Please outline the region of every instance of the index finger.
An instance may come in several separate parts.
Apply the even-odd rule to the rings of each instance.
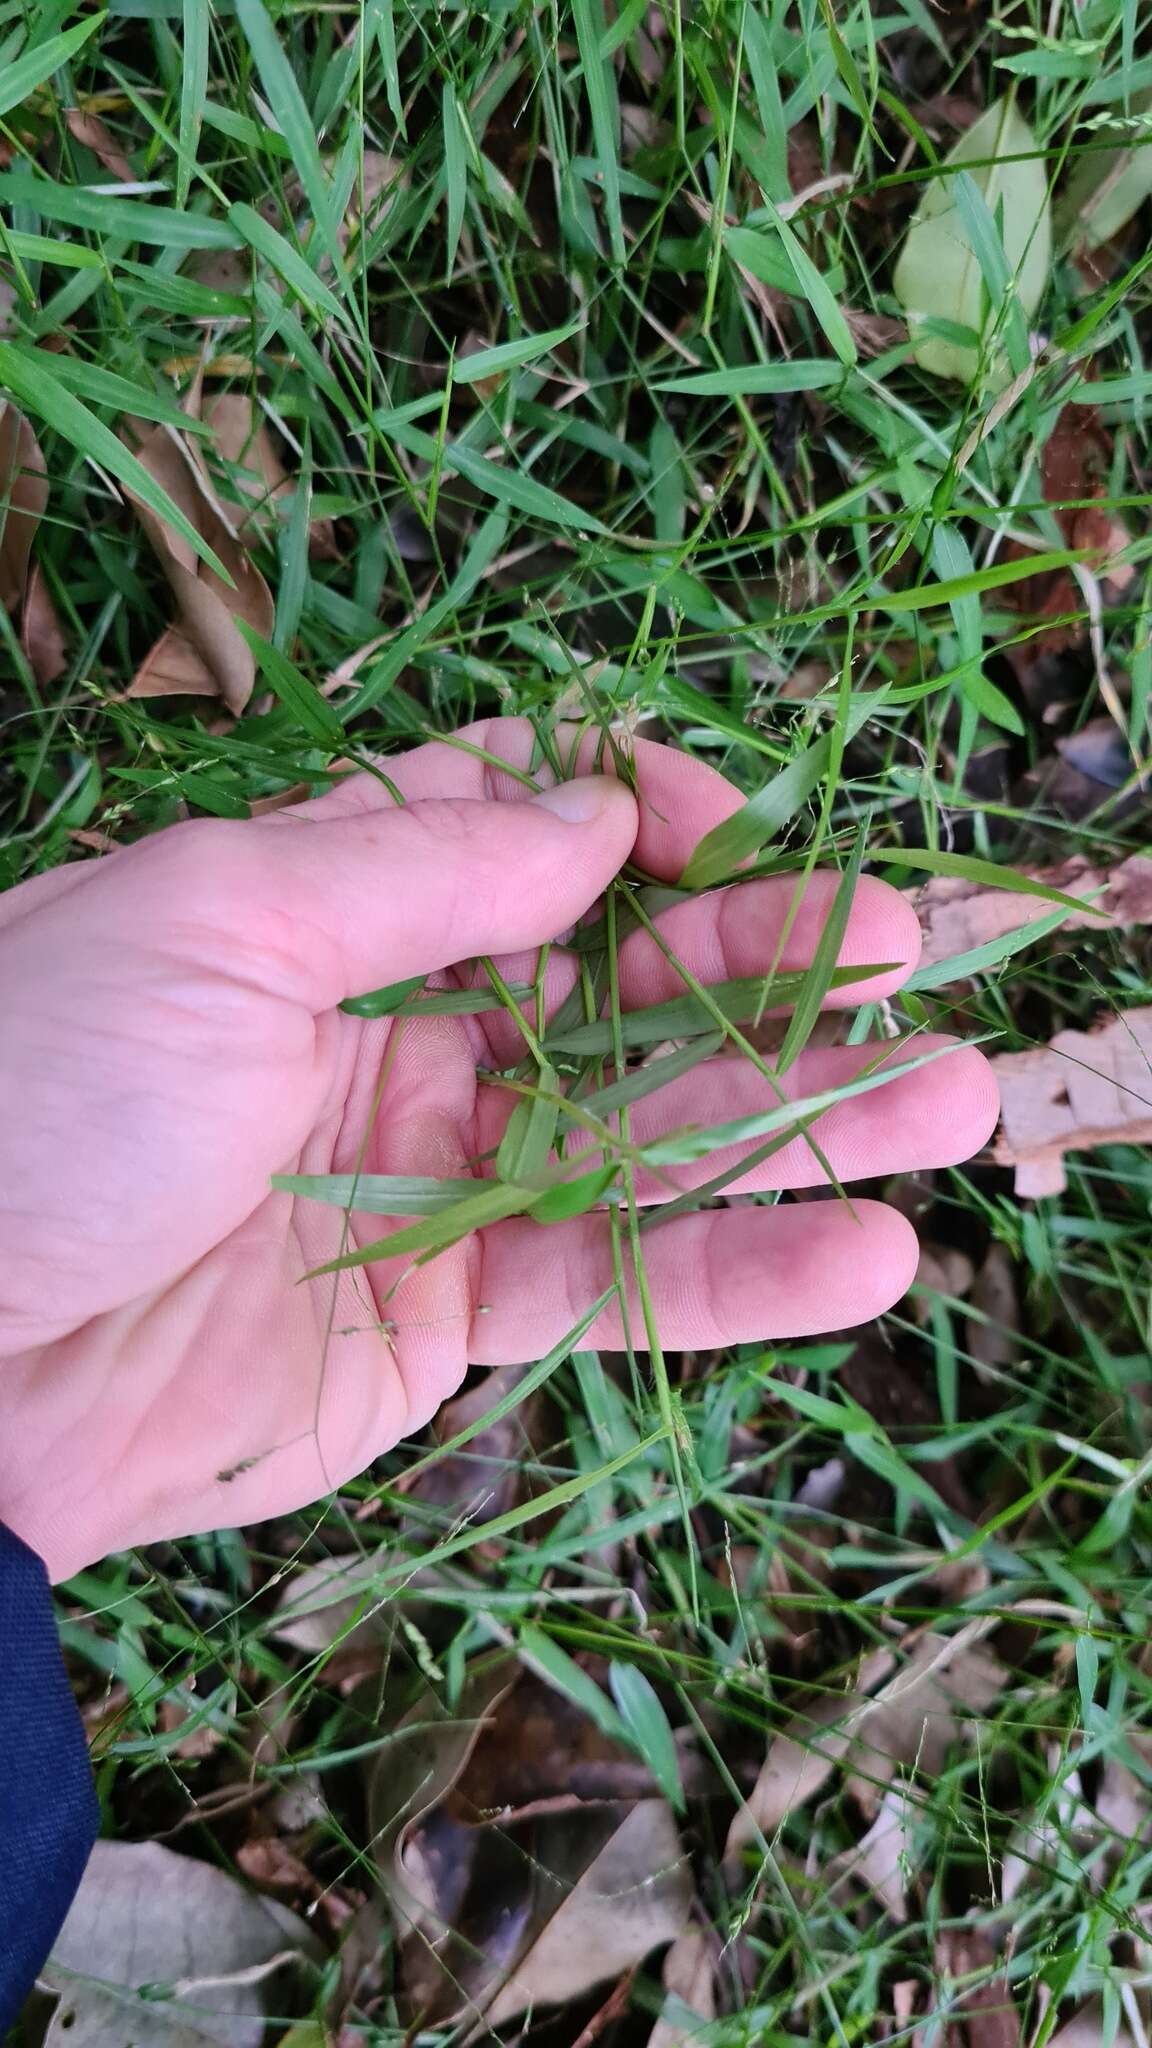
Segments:
[[[558,779],[543,754],[532,723],[524,717],[483,719],[447,739],[433,741],[381,762],[382,770],[404,800],[458,798],[519,803]],[[638,737],[620,740],[621,748],[633,764],[640,821],[632,858],[645,872],[662,881],[676,882],[701,837],[740,809],[746,799],[734,785],[707,764],[677,749]],[[295,807],[296,814],[328,818],[375,812],[395,801],[378,777],[364,772],[324,796]],[[616,761],[604,734],[567,723],[554,730],[555,747],[566,774],[617,774]]]

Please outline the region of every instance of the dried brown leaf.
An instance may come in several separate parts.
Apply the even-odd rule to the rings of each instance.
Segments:
[[[45,2048],[142,2048],[201,2048],[208,2042],[227,2048],[261,2048],[265,2008],[284,2011],[284,1972],[298,1956],[316,1958],[318,1944],[303,1922],[276,1902],[254,1896],[221,1870],[155,1843],[98,1842],[42,1978],[60,1997],[46,2035]],[[168,1997],[137,1996],[144,1985],[167,1987]]]
[[[1152,1140],[1152,1006],[1120,1013],[1088,1032],[1060,1032],[1048,1046],[996,1057],[992,1061],[1001,1093],[1002,1129],[993,1153],[999,1163],[1014,1165],[1016,1193],[1030,1197],[1060,1193],[1066,1184],[1065,1154],[1111,1143],[1145,1143]]]
[[[553,1904],[545,1890],[538,1900],[538,1930],[501,1989],[485,2008],[485,2022],[490,2028],[529,2008],[569,2003],[595,1985],[638,1966],[652,1950],[676,1938],[686,1920],[692,1901],[692,1881],[671,1808],[662,1800],[642,1800],[625,1811],[603,1848],[579,1870],[559,1855],[542,1867],[557,1896]],[[568,1828],[557,1834],[557,1851],[572,1838]]]
[[[935,965],[1048,917],[1054,906],[1044,899],[986,887],[960,877],[937,876],[907,894],[920,920],[923,937],[922,966]],[[1152,857],[1134,854],[1110,871],[1077,857],[1054,868],[1025,870],[1035,881],[1092,904],[1095,908],[1067,914],[1066,928],[1102,929],[1152,923]]]
[[[1105,2042],[1108,2048],[1137,2048],[1136,2039],[1129,2027],[1123,2024],[1114,2030],[1105,2031],[1106,2024],[1102,2005],[1098,2001],[1090,2002],[1050,2036],[1049,2048],[1105,2048]]]
[[[947,2048],[1017,2048],[1021,2038],[1020,2017],[1007,1976],[996,1967],[1001,1958],[990,1940],[978,1928],[944,1928],[936,1944],[936,1968],[943,1981],[933,2002],[947,2007],[947,2020],[936,2037]],[[955,1989],[971,1978],[978,1980],[955,1997]]]
[[[433,1459],[401,1490],[427,1507],[449,1510],[454,1519],[482,1525],[509,1510],[524,1496],[527,1456],[538,1447],[535,1441],[544,1405],[542,1395],[531,1396],[490,1426],[480,1430],[459,1451]],[[443,1405],[433,1422],[434,1433],[443,1444],[480,1421],[514,1390],[529,1369],[523,1364],[486,1371],[473,1387]]]
[[[49,492],[44,458],[32,428],[22,414],[9,403],[0,410],[0,605],[13,614],[22,601],[28,578],[30,554],[36,531],[47,505]]]
[[[939,1775],[951,1745],[959,1733],[959,1709],[984,1712],[1008,1680],[1006,1671],[965,1629],[952,1638],[926,1635],[894,1673],[895,1656],[883,1649],[872,1653],[863,1663],[855,1689],[844,1695],[825,1695],[773,1739],[751,1796],[732,1820],[724,1857],[730,1867],[748,1842],[771,1837],[786,1818],[821,1790],[839,1764],[846,1767],[846,1788],[871,1821],[880,1813],[884,1791],[901,1764],[930,1781]]]
[[[1000,1370],[1014,1363],[1018,1357],[1021,1314],[1015,1267],[1006,1247],[994,1241],[989,1247],[972,1284],[970,1299],[973,1308],[981,1312],[982,1319],[971,1318],[966,1325],[966,1346],[969,1354],[979,1366]]]
[[[772,1740],[752,1794],[731,1822],[724,1857],[728,1863],[760,1835],[770,1840],[786,1818],[819,1791],[846,1755],[862,1718],[873,1706],[871,1694],[893,1669],[896,1658],[882,1649],[864,1659],[854,1688],[844,1693],[829,1693],[817,1699]]]
[[[126,693],[133,697],[189,693],[218,695],[233,714],[238,716],[248,702],[255,680],[255,659],[235,622],[238,617],[267,639],[274,627],[274,604],[267,585],[216,497],[199,449],[165,427],[160,425],[145,433],[135,452],[150,476],[163,487],[216,553],[234,582],[231,590],[145,503],[128,494],[173,590],[180,615],[175,646],[169,633],[145,662]]]
[[[126,699],[187,695],[212,696],[218,694],[215,677],[185,632],[178,626],[167,630],[151,649],[124,693]]]
[[[899,1764],[908,1766],[919,1780],[930,1783],[939,1777],[950,1749],[960,1734],[962,1714],[984,1715],[1009,1680],[1009,1672],[977,1639],[982,1624],[969,1624],[950,1638],[927,1633],[891,1680],[884,1685],[854,1731],[847,1788],[870,1819],[879,1813],[883,1789],[890,1783]]]
[[[65,111],[65,123],[74,140],[91,150],[117,181],[130,184],[134,177],[131,165],[101,119],[78,108],[70,108]]]
[[[67,646],[56,609],[39,564],[33,564],[26,588],[21,623],[21,645],[35,679],[41,687],[49,687],[67,668]]]
[[[676,1938],[665,1957],[662,1975],[664,1992],[695,2016],[695,2024],[690,2024],[672,2017],[658,2019],[649,2037],[648,2048],[688,2048],[702,2027],[716,2018],[715,1971],[717,1938],[709,1931],[690,1923]]]
[[[692,1890],[670,1807],[658,1799],[578,1798],[572,1787],[581,1778],[596,1791],[620,1751],[559,1695],[504,1663],[475,1675],[451,1717],[429,1693],[410,1710],[373,1769],[369,1813],[381,1878],[400,1937],[402,1970],[409,2008],[425,2024],[483,2013],[491,2026],[531,2005],[561,2003],[637,1965],[652,1948],[675,1937],[687,1915]],[[614,1754],[593,1759],[590,1772],[579,1762],[589,1746]]]
[[[911,1873],[910,1857],[915,1834],[915,1807],[904,1786],[895,1781],[886,1788],[875,1818],[861,1840],[831,1860],[823,1877],[828,1888],[849,1879],[865,1887],[868,1894],[899,1925],[909,1919],[905,1893]]]

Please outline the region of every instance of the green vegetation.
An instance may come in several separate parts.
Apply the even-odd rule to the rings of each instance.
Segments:
[[[1134,0],[1087,0],[1079,10],[817,0],[551,0],[230,0],[0,0],[0,386],[29,424],[2,423],[0,878],[4,886],[192,814],[225,817],[491,713],[589,722],[622,749],[634,731],[696,751],[754,798],[696,852],[686,883],[710,887],[743,862],[967,882],[975,907],[961,972],[929,965],[905,997],[858,1013],[855,1039],[931,1026],[1016,1053],[1152,1002],[1144,926],[1067,920],[1072,860],[1108,875],[1146,843],[1152,665],[1148,461],[1152,53]],[[531,2032],[548,2045],[645,2043],[665,2000],[660,1961],[689,1887],[699,1940],[678,1944],[660,2043],[1046,2042],[1080,2014],[1084,2041],[1144,2043],[1152,1808],[1149,1443],[1152,1167],[1120,1129],[1068,1163],[1065,1190],[1031,1199],[988,1159],[891,1188],[928,1246],[920,1285],[880,1327],[818,1344],[627,1363],[569,1344],[524,1375],[477,1376],[426,1442],[398,1449],[322,1511],[107,1562],[60,1591],[65,1641],[88,1715],[109,1836],[163,1842],[303,1910],[316,1940],[303,1970],[260,1980],[235,2009],[299,2013],[289,2048],[401,2042],[415,2010],[423,2041]],[[505,1177],[540,1180],[557,1124],[556,1077],[593,1090],[625,1027],[577,1008],[519,1071],[529,1091]],[[447,1950],[397,1942],[397,1898],[420,1881],[395,1819],[438,1794],[442,1820],[420,1840],[473,1887]],[[640,1814],[615,1883],[651,1933],[650,1954],[603,1980],[604,1921],[584,1916],[582,1877]],[[674,1015],[628,1022],[630,1047],[730,1031],[744,991],[687,992]],[[489,2003],[515,1927],[543,1925],[562,1897],[561,1962],[536,1938],[531,2000]],[[434,1190],[405,1190],[414,1252],[461,1234]],[[1043,893],[1029,936],[979,921],[992,886]],[[796,985],[787,1059],[815,1026],[835,947]],[[612,897],[601,960],[645,904],[626,884]],[[446,1717],[414,1765],[396,1726],[434,1717]],[[470,1763],[458,1732],[486,1708],[493,1718]],[[562,1188],[531,1200],[593,1202],[604,1185]],[[224,652],[205,616],[240,613]],[[916,263],[895,262],[918,206]],[[200,565],[174,588],[176,546]]]

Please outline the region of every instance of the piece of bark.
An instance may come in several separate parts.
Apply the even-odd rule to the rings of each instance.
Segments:
[[[1065,1154],[1113,1143],[1144,1143],[1152,1140],[1152,1006],[1119,1013],[1088,1032],[1068,1031],[1058,1034],[1048,1046],[996,1057],[991,1061],[1001,1093],[1003,1124],[993,1152],[998,1163],[1015,1166],[1015,1191],[1026,1198],[1058,1194],[1066,1187]]]

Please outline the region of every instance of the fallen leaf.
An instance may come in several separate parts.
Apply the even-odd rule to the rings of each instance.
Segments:
[[[977,1640],[980,1623],[965,1625],[953,1637],[926,1634],[890,1681],[882,1687],[856,1729],[848,1761],[847,1789],[870,1819],[880,1813],[883,1790],[891,1782],[898,1764],[906,1765],[917,1779],[930,1783],[939,1777],[951,1748],[959,1737],[963,1714],[984,1715],[1009,1680],[1008,1670]]]
[[[1074,169],[1056,209],[1056,227],[1061,240],[1069,242],[1075,255],[1094,250],[1114,238],[1152,194],[1152,149],[1140,118],[1152,111],[1152,91],[1132,95],[1126,121],[1106,124],[1093,132],[1093,145]],[[1115,141],[1114,148],[1100,148],[1102,143]]]
[[[670,1946],[664,1961],[662,1980],[666,1998],[665,2013],[657,2021],[649,2037],[648,2048],[688,2048],[704,2026],[716,2018],[715,1973],[717,1940],[710,1930],[689,1923]],[[675,2018],[678,2008],[686,2008],[691,2017]],[[672,1999],[677,2003],[668,2010]]]
[[[970,1293],[971,1307],[980,1312],[980,1318],[972,1317],[966,1323],[966,1350],[979,1367],[1003,1370],[1017,1361],[1020,1349],[1021,1311],[1014,1264],[1005,1246],[993,1241],[975,1276]]]
[[[247,705],[255,680],[255,657],[235,622],[240,617],[263,638],[270,639],[274,628],[274,604],[267,585],[216,497],[201,452],[190,442],[162,425],[145,432],[135,451],[146,470],[168,493],[209,544],[234,581],[232,590],[146,504],[128,494],[174,593],[180,617],[178,625],[168,631],[146,659],[125,694],[130,698],[177,694],[217,694],[236,717]]]
[[[220,2043],[222,2048],[261,2048],[266,2008],[282,2014],[286,2001],[285,1972],[301,1958],[318,1959],[318,1944],[303,1922],[281,1905],[253,1895],[217,1867],[177,1854],[157,1843],[98,1842],[41,1980],[60,1997],[44,2039],[47,2048],[203,2048],[204,2043]]]
[[[904,1924],[909,1917],[905,1894],[912,1873],[911,1856],[916,1830],[916,1808],[902,1784],[894,1782],[885,1789],[876,1817],[859,1841],[830,1861],[823,1875],[828,1891],[848,1879],[865,1887],[870,1896],[897,1924]]]
[[[531,2005],[562,2003],[636,1966],[652,1948],[675,1938],[690,1909],[691,1883],[671,1810],[662,1799],[581,1798],[574,1788],[581,1781],[595,1796],[620,1760],[632,1788],[651,1780],[572,1704],[504,1660],[475,1675],[451,1716],[430,1691],[409,1711],[373,1768],[369,1819],[384,1888],[400,1938],[402,1973],[409,2006],[422,2025],[482,2012],[489,2027]]]
[[[1043,899],[991,888],[958,877],[934,876],[919,888],[906,892],[920,920],[923,942],[920,967],[942,964],[1050,916],[1054,906]],[[1069,912],[1061,928],[1093,930],[1152,923],[1152,858],[1136,853],[1109,872],[1080,856],[1053,868],[1025,870],[1033,880],[1094,905],[1082,913]]]
[[[894,271],[893,289],[908,318],[919,366],[934,375],[971,383],[980,371],[981,351],[943,336],[916,335],[928,318],[939,318],[980,333],[987,299],[983,273],[958,200],[956,177],[944,175],[927,183]],[[1002,221],[1003,257],[1026,321],[1032,318],[1047,287],[1051,258],[1051,235],[1046,168],[1031,128],[1010,98],[997,102],[975,121],[944,160],[943,171],[966,174],[977,189],[986,212]],[[1009,370],[1002,349],[997,350],[991,365],[992,382],[1008,382]]]
[[[1134,572],[1131,565],[1115,561],[1131,539],[1125,527],[1104,505],[1082,502],[1105,497],[1112,458],[1112,437],[1095,406],[1078,403],[1065,405],[1057,415],[1044,444],[1040,462],[1041,491],[1066,548],[1084,552],[1095,575],[1122,587]],[[1004,603],[1030,620],[1050,618],[1054,623],[1008,645],[1007,654],[1025,696],[1036,713],[1049,718],[1059,708],[1052,700],[1053,671],[1059,677],[1058,655],[1081,647],[1087,636],[1084,595],[1074,568],[1066,567],[1025,577],[1009,588]],[[1005,546],[1006,558],[1023,563],[1029,551],[1011,538]]]
[[[1048,1046],[993,1057],[992,1064],[1001,1093],[1002,1126],[992,1154],[999,1164],[1014,1166],[1016,1194],[1033,1198],[1060,1193],[1066,1185],[1065,1154],[1112,1143],[1138,1144],[1152,1141],[1152,1006],[1120,1013],[1087,1032],[1061,1031]]]
[[[915,1282],[916,1290],[956,1299],[965,1297],[971,1287],[976,1270],[969,1256],[958,1248],[926,1241],[921,1244]],[[912,1305],[915,1319],[922,1324],[930,1320],[931,1302],[914,1298]]]
[[[448,1510],[454,1521],[484,1525],[517,1504],[525,1491],[526,1461],[539,1446],[535,1443],[544,1404],[540,1393],[527,1398],[488,1427],[479,1430],[460,1450],[429,1459],[407,1485],[402,1478],[399,1490],[426,1507]],[[445,1444],[480,1421],[512,1392],[529,1370],[525,1364],[486,1370],[473,1387],[441,1406],[432,1426],[438,1440]]]
[[[931,2009],[946,2013],[944,2025],[935,2036],[947,2048],[1017,2048],[1021,2037],[1020,2016],[996,1946],[980,1930],[961,1927],[943,1928],[935,1946],[935,1963],[938,1980],[931,1994]],[[974,1976],[978,1980],[956,1996],[957,1988]]]
[[[47,505],[49,493],[44,458],[32,428],[22,414],[9,403],[0,410],[0,605],[13,614],[23,599],[28,576],[30,554],[36,531]]]
[[[725,1865],[731,1865],[746,1845],[762,1836],[770,1841],[786,1818],[822,1788],[849,1750],[857,1727],[873,1705],[872,1692],[894,1668],[895,1656],[886,1650],[877,1650],[863,1661],[854,1687],[845,1693],[828,1693],[811,1704],[772,1739],[752,1793],[732,1820],[725,1847]]]
[[[971,1627],[950,1638],[927,1634],[894,1673],[895,1655],[880,1649],[865,1659],[853,1692],[822,1697],[773,1739],[751,1796],[731,1822],[724,1861],[731,1875],[745,1845],[761,1836],[770,1839],[786,1818],[820,1791],[839,1764],[845,1766],[845,1787],[871,1822],[880,1814],[884,1792],[901,1763],[929,1781],[938,1777],[960,1728],[959,1709],[984,1712],[1008,1680],[1005,1669],[973,1640]]]
[[[242,504],[244,499],[251,500],[251,510],[242,513],[237,527],[263,539],[276,530],[275,500],[291,493],[291,484],[266,422],[251,396],[245,392],[222,392],[204,401],[201,417],[210,430],[214,451],[233,476],[228,481]]]
[[[65,123],[74,140],[91,150],[102,164],[118,182],[129,184],[133,182],[134,174],[126,156],[115,141],[101,119],[78,108],[70,108],[65,111]]]
[[[251,509],[242,511],[236,528],[242,537],[265,544],[274,543],[279,523],[276,504],[292,497],[297,484],[285,469],[268,424],[249,392],[222,392],[204,402],[202,419],[209,428],[214,451],[228,470],[228,495],[250,501]],[[323,517],[312,521],[309,527],[309,551],[313,558],[333,559],[338,552],[332,520]]]
[[[297,1570],[283,1590],[276,1612],[273,1631],[279,1639],[308,1654],[324,1653],[338,1643],[341,1652],[361,1654],[388,1641],[393,1629],[394,1585],[387,1596],[373,1600],[369,1591],[374,1580],[393,1571],[398,1561],[395,1551],[333,1557]],[[444,1585],[445,1577],[433,1570],[415,1569],[405,1582],[405,1593]]]
[[[218,694],[216,680],[213,673],[188,636],[180,627],[168,629],[154,645],[140,666],[124,694],[126,699],[152,698],[175,695],[197,695],[212,696]]]
[[[64,673],[68,664],[67,646],[57,612],[39,564],[33,564],[26,588],[21,623],[21,645],[35,679],[41,687],[48,687]]]
[[[1137,2048],[1136,2040],[1129,2027],[1123,2024],[1106,2032],[1106,2024],[1102,2004],[1097,2000],[1087,2004],[1067,2022],[1049,2037],[1049,2048],[1105,2048],[1105,2042],[1108,2048]]]
[[[626,1808],[602,1849],[580,1868],[568,1852],[577,1832],[563,1822],[555,1831],[555,1854],[538,1863],[537,1931],[500,1990],[484,2008],[485,2027],[494,2027],[528,2008],[569,2003],[596,1984],[638,1966],[652,1950],[676,1938],[687,1917],[692,1901],[692,1880],[671,1809],[664,1800],[651,1799]]]

